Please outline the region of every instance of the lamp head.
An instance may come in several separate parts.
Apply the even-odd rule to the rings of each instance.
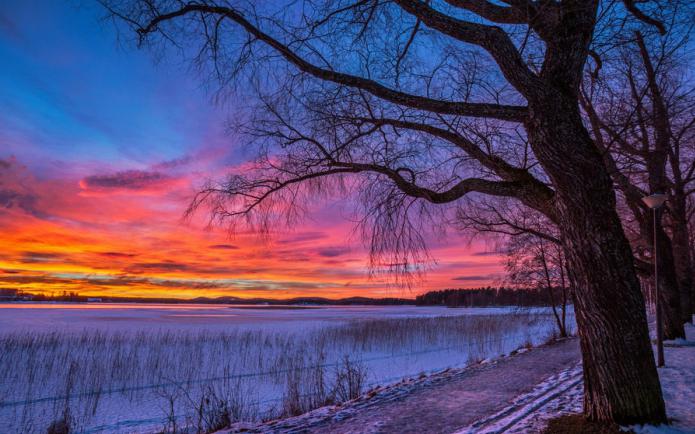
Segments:
[[[651,209],[655,209],[659,208],[664,204],[667,199],[667,195],[660,193],[656,193],[642,198],[642,200],[647,207]]]

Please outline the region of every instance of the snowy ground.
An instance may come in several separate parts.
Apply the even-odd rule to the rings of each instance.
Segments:
[[[576,366],[551,377],[537,386],[533,392],[518,398],[519,402],[511,405],[500,413],[505,413],[505,417],[497,418],[493,415],[490,419],[495,421],[476,431],[481,434],[502,432],[500,428],[508,427],[505,433],[516,434],[542,431],[548,420],[565,414],[582,413],[583,386],[581,380],[581,366]],[[665,366],[658,369],[668,416],[671,422],[671,426],[634,426],[626,427],[638,434],[695,434],[695,326],[686,324],[687,341],[665,342]],[[469,432],[464,430],[461,434]]]
[[[365,388],[396,382],[403,378],[459,367],[504,354],[525,345],[535,345],[546,341],[555,328],[548,310],[520,311],[513,309],[459,309],[404,307],[326,307],[306,309],[254,309],[214,305],[112,305],[0,304],[0,418],[5,432],[45,432],[48,424],[68,413],[76,429],[82,432],[143,432],[200,421],[201,403],[209,398],[223,400],[240,420],[275,417],[287,411],[287,404],[293,395],[303,408],[316,405],[317,389],[334,390],[347,358],[349,369],[360,370]]]

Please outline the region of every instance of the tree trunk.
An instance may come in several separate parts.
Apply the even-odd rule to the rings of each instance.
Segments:
[[[567,336],[567,324],[566,319],[568,296],[567,292],[568,292],[567,284],[565,276],[566,265],[565,262],[564,255],[562,252],[562,246],[559,246],[559,253],[560,272],[561,282],[561,291],[562,322],[562,326],[565,331],[565,335]]]
[[[566,338],[568,335],[566,330],[565,319],[565,305],[561,306],[562,312],[562,319],[560,315],[557,310],[557,306],[555,301],[554,292],[553,288],[549,286],[547,289],[549,294],[553,314],[555,318],[560,338]]]
[[[661,308],[663,328],[663,335],[664,339],[670,339],[685,338],[684,323],[681,310],[681,296],[677,279],[672,246],[670,239],[662,227],[661,220],[662,210],[657,210],[657,247],[656,245],[659,272],[658,277],[659,293]],[[644,233],[654,233],[654,222],[652,218],[645,218],[646,225]],[[652,251],[654,251],[653,238],[650,243],[652,246]]]
[[[576,98],[562,92],[549,89],[543,98],[528,101],[531,113],[527,126],[530,142],[540,162],[556,187],[557,218],[562,234],[574,292],[575,307],[584,367],[584,413],[590,420],[613,421],[622,424],[666,422],[665,409],[649,337],[644,302],[634,268],[632,251],[623,231],[615,207],[616,203],[611,181],[599,152],[582,123]]]
[[[669,205],[671,218],[672,236],[672,246],[676,272],[681,296],[681,312],[683,322],[692,322],[695,311],[695,289],[693,286],[693,274],[695,270],[693,269],[689,237],[687,223],[686,207],[684,198],[685,194],[680,194],[677,190],[674,199]]]
[[[650,193],[667,193],[671,185],[667,173],[667,167],[671,137],[670,117],[662,90],[659,86],[657,74],[641,32],[637,31],[634,36],[641,55],[647,80],[649,94],[652,104],[652,109],[650,115],[653,126],[653,147],[647,153],[646,164]],[[663,229],[659,215],[657,222],[657,245],[652,247],[658,251],[659,281],[657,282],[661,301],[661,310],[664,320],[664,338],[669,339],[685,337],[681,311],[681,300],[670,239]],[[642,103],[636,111],[640,126],[643,131],[649,131],[648,122],[642,115]],[[653,219],[644,219],[652,223],[646,226],[653,226]],[[647,134],[642,138],[648,141]],[[654,234],[654,227],[650,233]]]
[[[551,278],[546,254],[544,241],[540,238],[539,242],[540,250],[540,258],[544,273],[545,281],[554,317],[555,317],[560,337],[563,338],[567,337],[567,334],[564,321],[564,305],[563,308],[563,319],[561,319],[557,311],[557,307]]]

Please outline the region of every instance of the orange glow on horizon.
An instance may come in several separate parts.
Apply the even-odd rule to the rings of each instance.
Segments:
[[[457,287],[475,287],[493,283],[501,271],[499,256],[485,254],[483,245],[468,246],[456,237],[449,237],[450,244],[433,243],[432,255],[438,261],[422,282],[417,282],[412,290],[390,286],[385,279],[369,278],[367,253],[360,242],[351,237],[352,225],[330,206],[318,207],[308,222],[291,230],[275,232],[267,244],[253,234],[240,234],[231,238],[222,230],[204,230],[199,223],[183,224],[180,219],[188,196],[179,192],[192,181],[184,178],[158,182],[155,189],[101,189],[98,194],[90,194],[89,187],[81,180],[38,180],[22,168],[22,182],[14,185],[28,190],[33,196],[32,208],[13,203],[0,211],[0,226],[4,235],[0,241],[0,288],[13,288],[33,293],[56,294],[66,291],[88,296],[160,297],[183,298],[231,296],[246,298],[286,298],[304,296],[339,298],[355,296],[384,297],[412,297],[427,290]],[[13,166],[3,174],[4,184],[12,186],[20,167],[13,161]]]

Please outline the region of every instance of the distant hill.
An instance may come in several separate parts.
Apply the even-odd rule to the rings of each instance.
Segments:
[[[353,297],[337,299],[332,299],[320,297],[300,297],[285,299],[255,298],[242,298],[230,296],[214,297],[199,297],[190,299],[151,297],[85,296],[73,293],[54,296],[48,296],[41,294],[28,294],[33,301],[87,302],[120,303],[137,303],[198,304],[227,304],[250,305],[415,305],[415,299],[397,298],[383,298]]]
[[[220,297],[214,298],[198,297],[187,302],[202,303],[208,303],[215,304],[215,303],[251,305],[265,304],[270,305],[394,305],[415,304],[415,300],[402,298],[381,298],[353,297],[337,299],[332,299],[320,297],[299,297],[287,299],[280,299],[258,298],[247,299],[235,297]]]

